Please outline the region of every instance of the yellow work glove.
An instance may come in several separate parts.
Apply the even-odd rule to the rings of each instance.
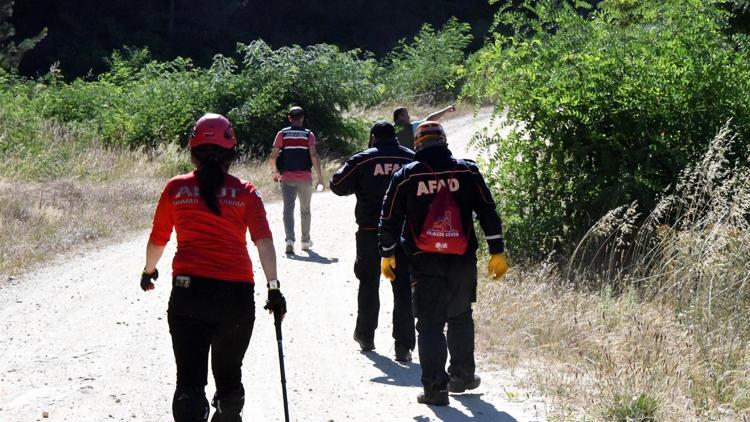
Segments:
[[[396,259],[394,255],[390,257],[385,257],[381,259],[381,270],[382,274],[392,282],[395,280],[396,276],[394,270],[396,267]]]
[[[507,261],[505,254],[492,254],[488,264],[488,271],[490,275],[495,279],[499,279],[507,272],[509,267]]]

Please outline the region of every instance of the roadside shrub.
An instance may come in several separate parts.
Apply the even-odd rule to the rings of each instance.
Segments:
[[[69,175],[73,167],[78,165],[87,148],[95,139],[94,132],[80,125],[64,125],[46,119],[36,111],[33,97],[41,90],[45,89],[43,85],[31,81],[13,78],[0,82],[0,152],[3,164],[0,168],[0,177],[15,179],[23,177],[34,179],[49,177],[54,178]]]
[[[451,18],[441,30],[436,30],[429,24],[424,25],[410,43],[402,39],[398,46],[391,51],[384,60],[384,73],[381,83],[381,90],[384,94],[385,99],[396,101],[418,101],[431,103],[452,100],[459,94],[461,86],[460,77],[468,46],[472,40],[470,25]]]
[[[66,124],[80,125],[95,132],[105,145],[119,145],[134,148],[144,146],[152,148],[158,145],[184,141],[195,120],[204,113],[210,111],[225,114],[233,121],[242,149],[253,156],[268,152],[276,131],[287,124],[286,113],[291,105],[299,105],[306,109],[307,125],[318,134],[323,151],[329,145],[334,152],[349,152],[357,142],[367,137],[364,126],[358,122],[345,120],[342,113],[355,105],[373,102],[375,88],[370,82],[377,67],[375,60],[362,57],[359,51],[342,52],[336,46],[287,47],[274,50],[260,40],[248,45],[238,46],[239,65],[231,58],[217,56],[211,68],[196,68],[189,59],[180,58],[167,62],[151,61],[148,51],[127,49],[113,54],[109,60],[110,70],[91,81],[79,78],[67,84],[56,74],[49,75],[45,80],[27,81],[23,108],[28,112]],[[18,91],[19,87],[13,86],[10,91]]]
[[[5,77],[0,83],[0,152],[5,156],[12,153],[22,152],[36,147],[34,140],[40,119],[38,115],[31,110],[31,101],[29,97],[34,90],[33,85],[24,81],[17,80],[11,77]]]
[[[698,421],[748,420],[750,413],[750,277],[750,162],[733,156],[740,139],[725,127],[712,141],[702,159],[683,170],[674,188],[663,194],[652,212],[633,203],[613,210],[593,225],[573,254],[566,256],[566,262],[555,258],[515,266],[502,281],[481,280],[476,311],[477,347],[505,366],[519,364],[522,374],[529,370],[533,382],[543,395],[558,398],[560,420],[631,420]]]
[[[700,160],[684,169],[672,192],[665,192],[652,211],[645,210],[636,203],[613,210],[592,226],[571,256],[565,277],[576,286],[586,290],[609,289],[617,294],[634,288],[641,299],[664,304],[674,310],[677,319],[694,339],[698,364],[691,374],[691,395],[697,409],[710,409],[720,405],[743,411],[750,409],[750,386],[747,382],[750,366],[747,359],[750,348],[750,279],[747,269],[750,265],[750,223],[747,218],[750,213],[750,165],[746,158],[737,161],[733,152],[741,142],[726,126],[710,144],[708,150]],[[639,213],[646,214],[645,218],[637,218]]]
[[[150,60],[148,50],[127,50],[123,53],[115,52],[109,60],[110,70],[91,82],[80,78],[66,84],[60,78],[50,77],[48,83],[42,85],[34,97],[32,105],[43,117],[65,123],[76,123],[95,131],[103,144],[131,147],[146,146],[152,147],[164,142],[175,142],[184,138],[196,116],[211,109],[208,72],[204,69],[194,68],[189,60],[179,58],[169,62],[158,62]]]
[[[585,2],[542,1],[524,3],[521,8],[505,7],[496,18],[503,29],[510,29],[511,35],[494,34],[496,38],[470,59],[464,95],[477,101],[497,103],[497,113],[506,113],[510,135],[482,139],[480,143],[492,148],[491,168],[503,215],[508,216],[507,238],[517,251],[540,255],[574,244],[591,224],[611,209],[636,201],[645,210],[653,208],[658,194],[675,182],[682,169],[702,156],[715,133],[729,117],[743,139],[750,139],[750,63],[745,35],[728,35],[728,15],[712,0],[623,1],[606,0],[595,11],[583,13],[569,4],[586,7]],[[748,144],[742,141],[735,152],[744,152]]]
[[[241,61],[235,77],[216,77],[235,69],[234,63],[223,58],[217,58],[211,70],[216,98],[217,109],[226,111],[238,134],[247,147],[253,148],[253,153],[269,151],[275,134],[283,126],[288,126],[287,113],[291,105],[302,106],[306,115],[306,125],[312,129],[321,141],[320,148],[348,154],[363,140],[367,138],[366,126],[344,119],[342,113],[357,105],[364,105],[372,102],[376,93],[371,82],[378,65],[373,59],[365,57],[357,50],[342,52],[335,46],[323,44],[303,48],[298,46],[286,47],[274,50],[261,40],[250,44],[237,46]]]
[[[226,115],[233,121],[242,152],[256,157],[263,156],[270,150],[275,133],[288,124],[286,113],[295,104],[306,110],[306,123],[318,136],[320,152],[334,156],[348,154],[362,147],[367,139],[368,122],[349,113],[353,107],[371,107],[388,98],[433,100],[454,96],[458,89],[453,83],[464,58],[464,51],[471,38],[468,25],[452,20],[441,30],[435,31],[427,24],[411,43],[402,42],[382,65],[371,54],[357,50],[343,51],[334,45],[295,46],[273,49],[261,40],[238,46],[235,58],[217,55],[209,68],[196,67],[189,59],[179,58],[165,62],[154,61],[147,49],[124,48],[107,58],[109,69],[102,74],[66,82],[60,69],[53,66],[48,74],[35,80],[22,79],[7,73],[0,74],[0,107],[5,113],[0,119],[0,126],[7,128],[0,150],[13,151],[16,162],[50,150],[49,136],[38,132],[53,123],[67,130],[80,132],[84,143],[97,142],[107,147],[158,150],[161,146],[184,142],[193,123],[202,114],[210,111]]]

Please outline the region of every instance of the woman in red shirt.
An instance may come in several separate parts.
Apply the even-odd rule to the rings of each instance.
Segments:
[[[230,165],[236,157],[236,139],[230,122],[223,116],[209,113],[199,119],[190,136],[191,159],[197,170],[170,179],[163,190],[154,217],[152,230],[146,252],[146,263],[141,279],[141,288],[146,291],[154,288],[153,280],[158,278],[156,267],[174,228],[176,233],[177,249],[173,262],[172,290],[168,308],[168,320],[177,369],[176,389],[173,399],[173,414],[176,422],[204,422],[208,420],[209,408],[204,389],[207,384],[209,348],[217,391],[211,404],[217,409],[211,422],[241,421],[241,412],[244,405],[244,390],[241,380],[241,365],[250,340],[254,322],[254,279],[246,241],[247,229],[256,246],[265,276],[268,281],[268,299],[264,308],[282,315],[286,313],[286,302],[279,289],[276,270],[276,258],[272,238],[262,200],[253,184],[228,174]]]

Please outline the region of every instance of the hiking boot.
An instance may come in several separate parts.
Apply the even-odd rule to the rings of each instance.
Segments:
[[[465,379],[461,377],[456,377],[452,376],[448,384],[448,391],[452,393],[462,393],[467,390],[471,390],[475,389],[479,386],[481,382],[481,378],[475,374],[472,378]]]
[[[304,251],[310,251],[313,245],[313,243],[311,240],[306,242],[301,242],[301,249]]]
[[[288,240],[286,242],[286,247],[285,252],[287,255],[294,254],[294,241]]]
[[[371,351],[375,349],[374,341],[371,339],[367,340],[362,338],[355,332],[353,339],[359,344],[362,351],[366,352]]]
[[[412,362],[412,355],[411,350],[405,347],[395,344],[395,361],[405,363]]]
[[[445,406],[449,404],[449,397],[447,389],[440,389],[428,387],[424,387],[424,392],[417,396],[417,402],[421,404],[433,405],[438,406]]]
[[[242,422],[242,417],[241,416],[245,401],[244,389],[241,385],[238,389],[222,396],[215,394],[211,404],[216,410],[210,422]]]

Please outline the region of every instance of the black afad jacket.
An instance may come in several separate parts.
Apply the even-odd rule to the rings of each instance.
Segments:
[[[469,246],[466,253],[475,254],[478,245],[473,223],[473,213],[475,213],[488,243],[490,254],[502,253],[504,249],[501,220],[496,211],[495,203],[487,186],[475,163],[469,160],[454,160],[450,151],[444,146],[432,146],[417,152],[413,162],[395,173],[385,196],[379,227],[379,239],[382,257],[392,256],[399,241],[409,256],[423,252],[416,247],[414,237],[420,234],[432,200],[439,189],[448,188],[452,191],[457,204],[460,209],[462,226],[469,238]]]
[[[355,194],[357,199],[355,210],[356,221],[361,229],[377,230],[383,199],[393,173],[412,161],[414,156],[414,152],[400,145],[395,137],[393,139],[379,140],[374,147],[355,154],[334,174],[330,184],[331,191],[340,196]]]

